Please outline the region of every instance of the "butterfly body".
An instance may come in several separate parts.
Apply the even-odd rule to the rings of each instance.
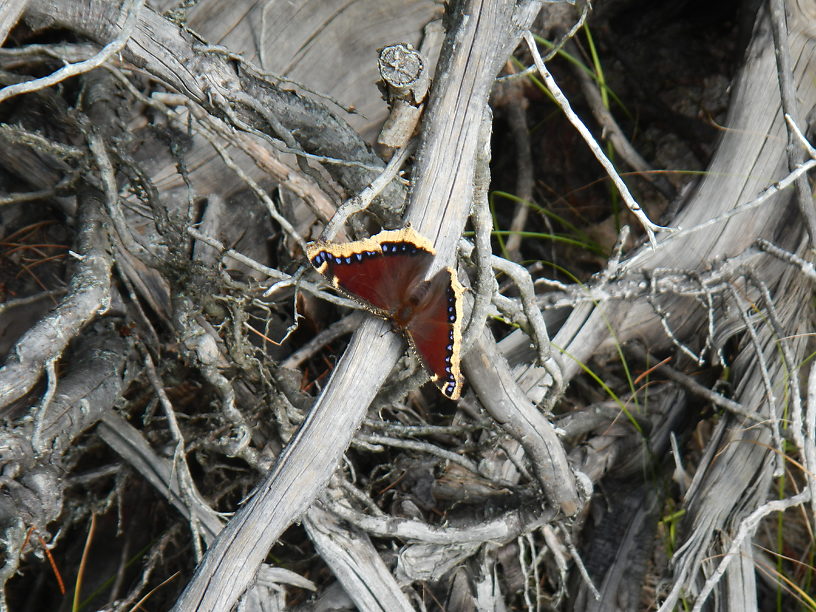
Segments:
[[[314,267],[331,281],[333,286],[362,303],[374,314],[390,321],[395,328],[404,333],[412,347],[444,395],[453,399],[460,397],[462,382],[460,362],[462,305],[461,300],[463,289],[452,268],[444,268],[426,281],[425,276],[430,268],[435,252],[430,242],[409,227],[401,230],[385,231],[364,240],[346,243],[313,242],[307,245],[307,256]]]

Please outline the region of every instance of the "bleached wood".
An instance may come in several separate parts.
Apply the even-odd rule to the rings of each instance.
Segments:
[[[808,327],[800,327],[803,308],[810,290],[785,266],[753,251],[750,246],[757,235],[763,235],[807,257],[806,243],[797,244],[799,225],[794,208],[785,206],[786,194],[781,194],[752,212],[735,215],[726,222],[692,233],[687,228],[728,211],[755,196],[757,191],[787,171],[782,149],[776,145],[785,141],[782,125],[768,112],[779,109],[774,104],[775,63],[769,60],[769,43],[760,23],[749,62],[735,90],[734,109],[729,120],[728,133],[709,174],[700,183],[681,216],[675,220],[685,230],[661,242],[655,254],[645,249],[631,256],[622,269],[636,278],[638,270],[655,270],[664,266],[704,270],[720,257],[741,254],[756,278],[767,283],[776,299],[779,326],[772,330],[757,321],[757,344],[745,346],[733,369],[736,404],[757,414],[750,423],[728,417],[714,437],[698,468],[696,462],[688,469],[697,469],[694,483],[688,494],[688,519],[684,536],[686,544],[677,557],[677,587],[693,594],[700,585],[701,566],[724,551],[721,543],[711,536],[712,532],[732,534],[743,514],[767,498],[774,462],[766,446],[775,443],[766,428],[756,426],[756,419],[766,420],[769,414],[767,397],[775,395],[763,383],[763,377],[781,385],[790,371],[783,368],[776,350],[781,345],[790,347],[790,356],[784,356],[788,365],[801,361],[802,342],[783,340],[796,332],[809,332]],[[179,85],[203,106],[187,105],[203,114],[235,111],[238,119],[249,121],[253,114],[233,107],[235,100],[226,97],[236,85],[248,85],[254,95],[261,97],[265,88],[255,80],[240,81],[242,64],[226,55],[226,51],[247,50],[251,58],[254,43],[261,49],[275,49],[275,39],[281,39],[278,48],[312,62],[305,72],[320,75],[317,83],[306,84],[323,91],[331,78],[338,88],[353,82],[355,91],[365,102],[374,101],[382,108],[382,103],[371,85],[355,79],[359,73],[354,65],[354,78],[343,74],[335,68],[343,63],[339,56],[321,57],[334,43],[331,37],[349,28],[349,18],[363,3],[307,2],[299,4],[309,8],[307,26],[289,39],[287,29],[299,10],[295,3],[238,2],[220,6],[225,12],[219,16],[217,4],[204,0],[189,13],[196,18],[207,9],[206,20],[192,26],[197,30],[208,22],[224,29],[223,38],[216,39],[228,45],[227,49],[209,48],[187,32],[147,9],[131,44],[120,58],[138,65],[137,72]],[[307,421],[301,435],[283,458],[289,464],[279,466],[275,474],[276,480],[261,491],[268,498],[253,506],[243,523],[236,522],[246,533],[231,540],[254,555],[262,554],[265,542],[257,537],[267,529],[267,514],[272,517],[272,529],[278,531],[308,504],[309,496],[321,489],[367,406],[396,356],[402,354],[403,346],[385,327],[366,323],[355,339],[313,414]],[[469,153],[475,149],[471,119],[476,114],[489,73],[480,40],[465,29],[457,50],[442,63],[439,78],[444,86],[437,91],[436,106],[432,106],[426,119],[425,145],[418,164],[410,217],[416,229],[427,230],[443,254],[436,263],[443,265],[451,260],[453,253],[444,251],[461,230],[472,184]],[[523,397],[512,375],[501,365],[497,377],[488,377],[483,373],[494,371],[499,358],[488,334],[472,356],[471,386],[480,403],[523,443],[550,497],[557,500],[566,498],[556,490],[560,485],[556,475],[569,469],[563,461],[551,472],[540,450],[561,448],[559,440],[533,404]],[[669,343],[651,306],[642,302],[619,304],[607,302],[600,306],[589,304],[575,308],[557,340],[567,339],[569,350],[579,357],[593,357],[621,339],[644,337],[656,353],[667,347]],[[207,151],[207,145],[194,137],[190,145],[193,149],[183,160],[190,165],[193,188],[189,194],[170,155],[157,160],[138,160],[138,165],[151,171],[146,173],[156,181],[162,201],[171,210],[177,201],[183,202],[189,197],[208,196],[210,190],[225,195],[225,203],[243,184],[232,172],[210,172],[211,168],[226,168],[220,163],[209,165],[213,155]],[[35,1],[27,18],[36,26],[50,21],[97,40],[101,46],[117,33],[108,17],[116,15],[122,4],[84,0],[70,3]],[[791,15],[793,54],[800,91],[796,93],[806,110],[813,101],[812,88],[812,44],[802,38],[814,35],[815,1],[794,0],[789,4],[795,9]],[[689,300],[663,294],[658,300],[667,313],[679,339],[695,348],[694,341],[705,334],[704,308],[692,311]],[[718,586],[720,599],[736,609],[748,609],[755,604],[753,568],[747,557],[740,563],[734,562],[725,575],[729,583]],[[372,568],[379,560],[372,555],[370,565],[362,554],[342,569],[367,578],[344,582],[351,591],[362,587],[372,571],[382,572],[375,601],[386,601],[393,584],[383,568]],[[443,544],[437,545],[432,554],[423,556],[421,546],[407,544],[403,550],[405,560],[408,553],[415,555],[417,574],[440,578],[439,566],[434,567],[436,561],[452,551]],[[250,580],[254,572],[251,563],[231,565],[243,552],[219,565],[225,571],[205,577],[209,586],[216,591],[239,573],[239,580]],[[380,164],[379,160],[364,149],[361,139],[338,123],[329,123],[327,132],[349,135],[350,140],[324,153],[338,154],[349,151],[366,152],[361,158],[368,164]],[[274,111],[285,110],[280,121],[295,133],[302,125],[309,125],[309,113],[299,114],[298,97],[282,95],[283,101]],[[716,336],[720,341],[742,330],[747,323],[727,310],[717,310]],[[41,404],[45,407],[53,394],[54,403],[63,391],[70,388],[64,379],[57,380],[59,371],[51,361],[47,366],[50,378],[46,395]],[[203,219],[216,235],[229,215],[213,201]],[[15,163],[7,161],[28,179],[39,171],[36,157],[26,158],[22,153]],[[234,149],[270,146],[269,142],[260,136],[243,133],[241,139],[230,140]],[[392,524],[399,521],[390,516],[378,517],[379,533],[361,524],[363,530],[386,537],[399,538]],[[283,62],[283,68],[293,76],[298,62],[282,56],[265,57],[259,49],[254,59],[268,68],[273,60]],[[255,179],[266,178],[266,186],[284,180],[287,169],[281,162],[278,173],[266,176],[263,168],[252,168],[248,175]],[[615,453],[598,450],[598,467],[586,471],[591,476],[601,478],[608,470],[608,463]],[[338,172],[335,177],[341,187],[353,194],[355,185],[366,184],[363,179]],[[490,589],[494,601],[500,601],[501,594],[484,575],[474,581],[480,594]],[[530,367],[532,358],[521,357],[527,361],[528,377],[522,389],[544,382],[543,374]],[[743,280],[736,281],[748,300],[763,307],[762,296]],[[481,18],[487,22],[499,20],[502,5],[485,5]],[[507,427],[503,416],[526,419],[530,429]],[[309,211],[304,211],[297,229],[304,232],[314,219]],[[234,150],[237,166],[251,167],[254,161]],[[327,38],[307,36],[308,24],[330,34]],[[172,324],[169,314],[172,306],[167,298],[167,305],[151,302],[158,311],[168,313],[165,321]],[[310,133],[308,143],[312,147],[326,146],[318,134]],[[324,59],[335,67],[333,73],[321,72],[318,63]],[[624,465],[632,462],[620,445],[615,448]],[[547,397],[547,384],[541,384],[534,399]],[[283,214],[298,215],[305,208],[297,204]],[[318,516],[314,525],[322,529],[328,525],[327,518]],[[612,338],[607,327],[609,322],[623,332]],[[757,349],[769,367],[758,368],[756,360]],[[468,396],[459,407],[464,410],[472,409],[474,405]],[[134,266],[132,276],[144,276],[149,272]],[[472,460],[459,457],[460,461],[476,472]],[[578,369],[565,358],[570,377]],[[489,44],[498,45],[502,35],[493,32],[494,39]],[[265,237],[261,228],[257,242],[262,248]],[[177,94],[165,94],[165,100],[184,98]],[[519,470],[524,474],[526,463],[517,458]],[[53,402],[45,415],[49,418],[55,415]],[[621,576],[626,568],[620,565],[612,570]],[[393,7],[396,1],[381,2],[382,8]],[[42,94],[58,97],[56,90],[44,90]],[[589,443],[604,442],[604,436],[595,436]],[[359,437],[360,442],[377,439],[371,435]],[[318,189],[322,183],[316,180],[308,189]],[[502,61],[503,51],[494,53],[496,61]],[[464,63],[457,65],[450,57],[460,57]],[[125,254],[117,255],[117,263],[123,264]],[[224,125],[228,126],[232,116],[223,116]],[[507,36],[500,44],[511,43],[513,36]],[[484,565],[485,569],[494,567],[494,559]],[[322,210],[326,212],[329,199],[325,197]],[[74,437],[66,436],[57,441],[61,444]],[[148,294],[141,284],[136,293]],[[227,364],[227,355],[223,353],[220,364]],[[332,562],[332,553],[324,549],[327,559]],[[307,190],[293,191],[306,198]],[[183,109],[184,102],[169,102]],[[76,327],[68,331],[74,336],[80,328]],[[224,18],[227,13],[235,10],[234,17]],[[332,11],[338,12],[335,22],[330,16]],[[468,556],[462,551],[457,563]],[[479,535],[472,530],[467,535],[475,538]],[[487,23],[486,28],[504,26]],[[480,474],[485,466],[483,461],[478,467]],[[148,472],[152,467],[148,464],[141,468]],[[532,3],[521,7],[531,11]],[[208,225],[216,217],[219,224]],[[347,98],[339,96],[340,102],[348,102]],[[604,281],[616,278],[610,273]],[[525,531],[530,523],[521,522]],[[255,154],[270,154],[268,149]],[[6,157],[15,156],[18,152],[12,151]],[[322,536],[314,531],[315,541]],[[214,39],[205,33],[204,40]],[[356,41],[364,46],[373,43]],[[116,191],[111,182],[109,192]],[[72,27],[80,22],[85,27]],[[140,100],[138,92],[130,92]],[[469,19],[477,20],[474,12]],[[329,115],[319,115],[329,121]],[[414,526],[424,526],[420,520]],[[739,307],[744,313],[747,305]],[[616,444],[609,436],[610,445]],[[470,571],[477,565],[469,564]],[[446,451],[448,459],[454,456]]]
[[[756,197],[763,189],[787,174],[785,125],[782,119],[774,53],[766,21],[759,19],[744,67],[735,85],[724,135],[710,166],[677,219],[669,224],[682,230],[659,239],[656,251],[643,247],[623,263],[623,271],[671,269],[704,270],[719,259],[745,254],[744,264],[758,280],[767,283],[773,295],[779,296],[781,332],[792,337],[804,331],[800,308],[807,288],[779,263],[753,253],[752,246],[759,236],[796,251],[802,230],[790,201],[791,189],[776,195],[761,207],[693,233],[682,231],[726,212]],[[698,471],[687,502],[689,510],[685,543],[676,556],[676,582],[672,593],[661,609],[670,610],[684,591],[694,593],[704,559],[715,558],[721,550],[711,536],[734,529],[740,518],[765,500],[772,470],[769,429],[752,430],[749,423],[735,425],[733,432],[725,425],[713,438]],[[592,356],[634,338],[645,341],[652,352],[671,345],[652,307],[643,299],[582,305],[573,310],[553,341],[572,357],[564,360],[566,381],[575,376]],[[814,2],[790,2],[789,36],[798,101],[803,109],[816,105],[816,84],[812,78],[816,65],[816,49],[812,24],[801,12],[804,7],[812,14]],[[736,400],[762,417],[768,415],[767,393],[758,374],[755,355],[750,346],[735,366]],[[663,298],[661,306],[669,313],[675,335],[693,343],[705,336],[705,312],[686,298]],[[774,346],[776,334],[766,327],[761,330],[762,353],[772,365],[771,376],[777,386],[782,386],[785,373]],[[725,333],[743,326],[736,312],[719,312],[718,329]],[[751,576],[736,577],[733,572],[754,570],[742,564],[730,570],[729,583],[753,584]],[[802,344],[793,342],[790,347],[795,360],[801,359]],[[751,597],[744,598],[733,609],[750,604]],[[728,597],[727,585],[721,584],[720,596]],[[545,373],[539,372],[530,378],[541,380]]]
[[[0,3],[0,47],[2,47],[10,31],[16,24],[19,18],[25,9],[28,0],[8,0]]]
[[[0,408],[5,408],[33,388],[42,374],[46,363],[54,363],[66,349],[69,343],[87,324],[109,308],[111,297],[110,275],[113,263],[109,254],[110,244],[107,235],[99,231],[102,221],[100,193],[86,191],[82,196],[83,201],[80,230],[76,247],[80,264],[67,293],[58,306],[35,324],[17,341],[7,356],[5,364],[0,369]]]
[[[287,0],[244,0],[231,2],[209,1],[197,3],[189,14],[189,25],[194,31],[204,33],[208,41],[243,55],[246,59],[272,75],[292,79],[284,86],[303,91],[297,84],[303,84],[323,95],[335,98],[339,104],[356,109],[353,113],[345,112],[337,105],[334,109],[370,142],[387,114],[389,108],[373,86],[379,78],[377,66],[377,49],[396,42],[407,42],[418,46],[421,29],[430,21],[442,16],[441,5],[431,0],[356,0],[301,0],[294,2]]]
[[[440,5],[430,0],[356,0],[352,2],[315,0],[305,2],[244,0],[234,1],[206,0],[195,4],[188,14],[188,26],[214,45],[220,45],[269,73],[272,83],[279,77],[293,80],[281,82],[282,87],[304,93],[304,87],[321,95],[305,94],[328,106],[370,142],[388,112],[387,105],[374,86],[377,80],[376,49],[395,41],[418,43],[418,34],[426,23],[440,15]],[[217,193],[224,197],[245,187],[241,180],[226,168],[211,147],[202,145],[200,136],[194,135],[195,144],[189,154],[190,180],[200,193]],[[305,195],[298,185],[305,183],[310,192],[317,192],[309,185],[310,179],[286,167],[280,160],[267,154],[263,156],[268,167],[256,168],[241,150],[232,148],[231,152],[254,180],[271,179],[282,183],[300,197]],[[167,197],[183,197],[187,186],[178,174],[174,159],[169,157],[165,148],[157,147],[155,153],[158,162],[154,181]],[[258,156],[264,149],[250,135],[240,135],[247,150],[254,148]],[[322,212],[326,210],[323,194],[315,193]],[[354,32],[353,44],[342,44],[349,32]],[[309,228],[303,225],[303,233],[307,236]],[[322,96],[337,100],[336,105]],[[282,179],[288,171],[289,182]]]
[[[747,63],[734,87],[726,131],[707,172],[677,219],[670,224],[674,227],[689,228],[752,199],[764,188],[787,174],[787,162],[784,156],[786,137],[781,115],[779,89],[767,84],[776,82],[776,68],[768,30],[760,26],[748,54]],[[695,233],[661,236],[656,251],[643,247],[623,263],[627,271],[667,268],[702,269],[718,259],[743,253],[761,236],[776,241],[781,237],[788,247],[795,245],[795,234],[788,225],[789,219],[784,213],[789,191],[777,195],[762,208],[732,218],[722,224]],[[631,338],[645,339],[653,350],[668,343],[655,314],[645,300],[622,303],[606,303],[599,306],[585,305],[573,311],[553,341],[575,358],[564,360],[565,379],[570,379],[580,371],[577,361],[586,362],[597,350],[610,347],[613,341],[625,342]],[[803,109],[816,105],[816,84],[810,76],[816,68],[813,40],[807,34],[804,19],[791,20],[796,27],[790,34],[798,96]],[[666,307],[676,312],[676,334],[682,336],[701,323],[679,299]],[[780,268],[770,264],[768,278],[778,278]],[[616,341],[608,333],[610,323],[616,334]]]
[[[306,102],[295,93],[273,88],[257,78],[249,67],[237,74],[233,61],[217,49],[208,48],[191,34],[175,25],[145,6],[139,12],[136,27],[122,52],[124,59],[132,63],[217,116],[223,116],[227,107],[236,119],[261,131],[270,132],[270,126],[252,110],[240,105],[230,106],[232,90],[239,90],[271,110],[285,130],[298,134],[299,145],[313,153],[359,164],[328,164],[327,169],[347,190],[358,191],[367,186],[385,164],[365,144],[357,132],[320,105]],[[80,3],[58,3],[40,0],[30,2],[25,18],[33,27],[60,25],[103,44],[114,38],[119,31],[117,24],[117,6],[101,0],[86,0]],[[401,187],[393,183],[384,192],[390,202],[401,202]],[[202,154],[197,163],[205,167],[210,154]],[[370,169],[361,171],[360,164]]]
[[[345,527],[334,517],[318,505],[312,505],[304,521],[304,525],[310,538],[321,556],[344,586],[345,590],[360,610],[381,610],[385,612],[413,611],[414,609],[406,595],[402,591],[367,535],[363,532]]]
[[[548,498],[567,516],[573,516],[579,507],[579,498],[563,447],[553,427],[542,413],[526,395],[513,378],[509,367],[499,351],[489,331],[485,330],[464,362],[465,371],[471,384],[493,419],[523,445],[538,479]]]
[[[216,540],[174,609],[178,610],[227,610],[245,588],[278,535],[306,509],[328,480],[380,385],[404,349],[401,342],[382,321],[368,318],[354,336],[309,415],[268,476]],[[496,2],[474,0],[465,5],[463,16],[458,16],[452,27],[431,94],[411,196],[407,218],[419,232],[433,241],[437,251],[435,269],[451,262],[468,213],[478,130],[494,75],[520,36],[520,31],[535,14],[535,4],[526,5],[521,18],[514,21],[516,4],[507,0]]]

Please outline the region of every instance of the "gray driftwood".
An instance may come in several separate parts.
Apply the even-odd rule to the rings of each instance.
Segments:
[[[498,341],[489,327],[475,326],[463,364],[470,387],[450,425],[418,424],[403,397],[423,379],[402,371],[403,344],[385,322],[369,317],[343,319],[292,355],[287,346],[252,348],[247,328],[282,339],[293,322],[282,314],[301,290],[302,308],[319,310],[316,297],[347,305],[291,264],[337,207],[373,182],[386,164],[369,145],[388,111],[376,90],[376,49],[392,43],[438,40],[443,6],[431,1],[200,2],[186,12],[167,3],[34,0],[0,3],[0,95],[23,104],[5,112],[0,130],[0,187],[23,184],[31,192],[1,193],[8,228],[28,221],[23,204],[34,200],[73,231],[68,285],[2,305],[4,364],[1,369],[0,538],[3,548],[1,612],[28,554],[26,531],[59,533],[126,496],[119,488],[97,504],[70,498],[70,489],[131,472],[157,492],[187,527],[184,548],[196,556],[196,573],[185,576],[175,610],[283,609],[288,587],[317,592],[313,609],[407,610],[421,607],[426,584],[447,610],[500,609],[522,599],[541,606],[540,584],[554,585],[547,601],[562,610],[632,610],[644,606],[644,580],[665,493],[642,473],[666,471],[675,433],[691,426],[691,411],[708,402],[725,409],[691,478],[676,468],[687,516],[665,585],[646,605],[671,611],[683,597],[714,609],[758,610],[754,534],[763,515],[801,505],[814,525],[816,390],[805,401],[797,373],[811,325],[809,256],[815,224],[806,176],[753,207],[745,207],[813,157],[783,118],[782,108],[804,132],[816,102],[816,1],[774,1],[758,15],[743,67],[733,87],[726,129],[705,175],[690,187],[654,248],[647,243],[616,259],[586,286],[541,283],[535,296],[525,269],[488,253],[486,108],[496,75],[538,15],[555,34],[565,32],[581,11],[527,0],[467,0],[449,3],[443,48],[423,48],[434,77],[410,169],[411,185],[393,179],[368,206],[369,217],[389,227],[409,223],[436,245],[435,268],[457,264],[457,250],[478,269],[474,310],[481,321],[492,307],[523,328]],[[649,391],[649,411],[632,415],[642,437],[610,401],[585,406],[564,391],[586,364],[619,351],[643,366],[672,353],[670,382]],[[349,445],[362,451],[402,453],[416,493],[382,508],[343,461]],[[227,521],[202,494],[187,458],[213,456],[246,468],[255,486]],[[337,582],[325,586],[269,562],[269,552],[291,524],[299,523]],[[277,364],[300,368],[330,341],[354,333],[316,398],[302,391],[300,374]],[[807,475],[800,495],[773,499],[785,439],[800,450]],[[683,374],[688,365],[718,363],[730,357],[734,396],[726,399]],[[144,595],[173,530],[154,548],[135,588],[114,587],[107,609],[129,609]],[[71,32],[85,43],[11,49],[14,27]],[[44,73],[77,68],[71,83],[12,97],[9,88],[37,82],[18,67],[25,59]],[[453,509],[471,499],[484,500],[485,513],[431,522],[422,501],[448,499]],[[599,104],[599,94],[583,79],[590,106],[637,170],[647,166]],[[71,473],[81,455],[103,444],[119,459],[86,474]],[[181,365],[195,372],[195,408],[182,411]],[[495,294],[492,267],[514,278],[522,299]],[[93,73],[77,69],[111,43],[119,46]],[[567,398],[576,409],[553,424],[547,410]],[[471,213],[476,247],[459,242]],[[206,412],[217,426],[203,434],[193,421]],[[405,409],[406,423],[379,417],[394,406]],[[530,198],[533,177],[520,172],[520,192]],[[355,216],[341,234],[370,229]],[[523,108],[515,107],[515,131],[525,134]],[[790,398],[790,427],[782,427],[783,398]],[[611,491],[600,503],[590,502],[594,487]],[[589,508],[604,515],[590,527]]]

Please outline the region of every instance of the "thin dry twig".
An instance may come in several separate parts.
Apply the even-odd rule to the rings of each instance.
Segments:
[[[730,286],[730,293],[737,305],[738,311],[744,323],[755,352],[756,363],[759,367],[767,401],[772,437],[777,451],[774,455],[776,466],[774,472],[774,477],[781,477],[784,472],[783,460],[784,456],[784,449],[779,427],[779,418],[777,406],[777,401],[763,346],[752,319],[748,314],[749,307],[740,294],[734,287]]]
[[[747,410],[742,404],[713,391],[702,385],[689,375],[685,374],[666,364],[661,364],[657,372],[676,382],[692,393],[710,402],[714,405],[724,409],[734,414],[759,424],[766,424],[767,420]],[[655,364],[659,362],[657,358],[650,354],[639,344],[634,343],[627,346],[627,352],[631,353],[644,364]]]
[[[398,174],[404,164],[415,149],[415,143],[408,143],[407,145],[397,150],[386,166],[372,182],[361,192],[345,201],[338,209],[324,229],[321,235],[321,239],[329,241],[333,239],[351,216],[367,209],[372,202]]]
[[[225,165],[238,175],[241,179],[265,205],[270,216],[301,249],[305,254],[305,242],[300,234],[286,217],[281,214],[269,194],[237,163],[233,159],[225,147],[216,139],[215,135],[208,134],[207,130],[201,130],[200,134],[205,138],[221,158]]]
[[[42,444],[41,436],[47,410],[56,392],[58,383],[55,364],[58,358],[56,354],[46,360],[44,368],[47,381],[47,386],[35,415],[35,425],[32,437],[32,446],[36,454],[41,454],[46,450]]]
[[[816,267],[812,263],[793,253],[780,248],[765,239],[759,239],[756,243],[757,247],[771,255],[796,267],[811,281],[816,281]]]
[[[302,198],[318,218],[326,220],[335,207],[333,202],[310,177],[295,172],[261,144],[256,136],[260,135],[264,142],[269,142],[264,134],[253,130],[249,133],[236,131],[219,118],[209,114],[202,108],[185,96],[163,92],[155,92],[148,98],[135,88],[127,78],[118,70],[112,69],[115,76],[142,102],[164,114],[174,125],[178,125],[179,129],[184,129],[187,123],[186,114],[171,110],[167,107],[172,106],[184,107],[200,124],[205,124],[222,138],[250,156],[259,168],[273,177],[280,187],[288,190]]]
[[[554,44],[543,58],[543,62],[548,62],[558,54],[566,43],[573,38],[578,31],[584,26],[587,17],[592,8],[592,4],[591,0],[587,0],[583,3],[583,7],[577,20],[563,36]],[[537,66],[534,64],[519,72],[498,77],[496,81],[511,81],[523,78],[537,71]]]
[[[803,454],[806,448],[802,401],[800,386],[800,378],[797,372],[798,365],[790,347],[789,340],[780,320],[775,302],[768,289],[767,285],[758,279],[753,279],[754,285],[758,287],[763,299],[766,311],[765,313],[777,337],[776,345],[782,353],[784,368],[792,374],[788,378],[788,384],[789,390],[786,394],[790,401],[790,427],[786,428],[786,432],[793,440]],[[810,472],[808,480],[816,486],[816,473]]]
[[[137,25],[139,14],[144,5],[144,0],[130,0],[122,4],[119,20],[124,19],[119,35],[112,41],[106,45],[93,57],[83,61],[67,65],[48,76],[22,82],[0,89],[0,104],[11,97],[40,90],[54,85],[69,78],[88,72],[103,65],[123,49],[131,37]]]
[[[532,279],[529,272],[523,266],[497,256],[490,255],[490,264],[493,269],[505,274],[512,280],[519,292],[522,312],[524,316],[524,322],[529,326],[530,334],[537,348],[539,362],[546,367],[556,367],[548,364],[551,360],[552,353],[549,336],[544,319],[538,306]],[[508,298],[496,293],[493,298],[498,307],[506,306],[510,311],[518,311],[518,306],[512,301],[507,302]],[[460,242],[460,251],[466,256],[470,256],[474,250],[474,246],[462,238]],[[553,375],[560,389],[560,373],[556,369],[551,373],[549,368],[547,371]]]
[[[336,321],[316,335],[306,344],[299,349],[288,356],[279,366],[283,368],[295,369],[330,343],[343,336],[350,334],[359,327],[363,314],[359,310]]]
[[[656,269],[651,276],[649,285],[650,290],[647,296],[648,301],[661,323],[664,332],[673,344],[696,363],[701,366],[705,361],[702,352],[698,354],[677,337],[672,328],[669,319],[669,315],[663,307],[658,298],[660,292],[658,288],[658,283],[661,277],[662,270]]]
[[[806,475],[811,491],[816,491],[813,486],[816,481],[816,362],[811,367],[808,377],[808,382],[806,412],[804,421],[805,437],[805,442],[802,449]],[[811,523],[816,523],[816,495],[812,495],[810,500],[811,504]]]
[[[788,162],[788,169],[792,171],[804,161],[804,152],[795,145],[799,135],[790,127],[798,124],[800,119],[789,46],[785,4],[784,0],[769,0],[771,29],[773,38],[782,108],[788,127],[788,140],[786,151]],[[795,181],[796,200],[812,245],[816,243],[816,210],[807,178],[802,176]]]
[[[66,289],[61,289],[63,288],[40,292],[30,296],[10,300],[0,303],[0,314],[4,313],[7,310],[33,304],[42,300],[56,297],[65,293]]]
[[[283,288],[296,285],[330,303],[352,309],[360,309],[360,305],[351,300],[328,293],[319,286],[299,278],[295,275],[290,275],[273,268],[261,264],[255,260],[227,247],[216,239],[202,233],[193,227],[188,227],[187,231],[192,237],[212,247],[220,252],[222,258],[229,257],[277,281],[264,293],[264,297],[268,297],[273,293]]]
[[[184,438],[175,415],[175,411],[156,370],[152,358],[147,350],[142,350],[142,355],[145,371],[164,411],[172,438],[175,442],[175,449],[173,459],[173,468],[178,471],[179,490],[187,506],[189,521],[193,538],[193,543],[197,563],[203,555],[202,542],[202,533],[198,514],[195,510],[196,505],[205,506],[209,511],[209,507],[197,492],[192,475],[187,464],[185,443]]]
[[[552,525],[546,525],[541,528],[541,533],[547,546],[541,549],[535,561],[536,566],[544,561],[545,555],[550,554],[555,563],[558,574],[558,587],[554,595],[551,596],[552,605],[556,609],[566,594],[567,570],[567,557],[565,547],[558,538]]]
[[[713,573],[709,576],[695,601],[692,612],[700,612],[708,597],[712,591],[721,580],[730,564],[739,554],[741,546],[755,531],[761,520],[771,513],[784,511],[792,507],[798,506],[810,500],[812,496],[811,488],[807,487],[802,492],[790,498],[770,501],[755,510],[741,522],[728,550],[722,558]],[[664,605],[657,612],[669,612]]]
[[[734,217],[757,208],[778,193],[792,184],[800,177],[816,167],[816,159],[810,159],[799,166],[782,179],[768,186],[754,199],[739,205],[717,216],[696,225],[687,227],[676,226],[673,232],[662,237],[656,248],[662,248],[666,246],[672,241],[682,236],[701,231],[722,223]],[[621,265],[622,269],[627,270],[638,262],[637,258],[632,258]]]
[[[582,579],[597,602],[601,600],[601,595],[598,590],[588,572],[581,556],[579,552],[573,543],[568,529],[561,525],[560,530],[563,536],[567,548],[578,569]]]
[[[492,217],[490,211],[488,193],[490,181],[490,139],[492,124],[492,114],[487,108],[482,124],[482,130],[476,160],[471,221],[475,231],[475,260],[477,272],[473,304],[468,325],[463,334],[462,355],[466,355],[484,329],[492,296],[496,294],[497,284],[491,269],[492,248],[490,242],[490,235],[492,228]]]
[[[491,263],[493,269],[506,275],[510,278],[518,290],[523,310],[530,328],[530,334],[537,348],[539,363],[544,366],[549,362],[552,354],[549,336],[544,319],[538,306],[533,282],[529,273],[523,266],[497,256],[492,256]],[[560,372],[556,378],[560,378]]]
[[[481,543],[487,541],[509,541],[524,533],[534,530],[551,521],[557,510],[549,508],[540,508],[527,512],[516,510],[510,511],[495,519],[464,527],[439,527],[417,520],[396,518],[392,516],[373,516],[361,513],[349,507],[346,501],[326,495],[322,500],[332,513],[374,536],[381,537],[391,537],[432,544],[446,544]]]
[[[81,159],[86,153],[82,148],[70,145],[46,138],[40,134],[25,129],[18,125],[0,124],[0,138],[6,140],[11,143],[21,144],[51,156],[64,160],[68,160]]]
[[[113,223],[116,233],[127,251],[138,257],[146,264],[155,268],[158,264],[158,260],[154,252],[155,245],[143,244],[131,229],[122,209],[115,177],[115,171],[103,139],[88,125],[87,138],[89,148],[96,162],[104,189],[106,210]]]
[[[386,436],[372,434],[358,433],[352,442],[363,442],[368,444],[386,446],[397,448],[401,448],[438,457],[448,462],[459,465],[475,474],[479,474],[479,468],[473,461],[455,452],[449,451],[430,443],[413,440],[407,440]]]
[[[648,163],[633,146],[604,102],[599,85],[581,66],[575,65],[573,71],[579,82],[588,104],[597,122],[602,128],[604,136],[609,140],[623,160],[643,178],[649,182],[669,201],[673,201],[677,195],[676,190],[664,176],[654,173]],[[577,55],[577,45],[571,42],[571,52]]]
[[[646,215],[634,198],[610,161],[603,152],[588,129],[574,112],[566,98],[545,66],[531,33],[527,31],[523,36],[532,54],[538,71],[550,92],[566,116],[585,141],[596,158],[606,171],[608,175],[615,185],[627,206],[641,224],[646,232],[652,247],[655,248],[657,244],[654,231],[671,229],[654,224]]]
[[[302,146],[297,141],[291,132],[286,129],[270,109],[255,98],[241,91],[226,91],[232,101],[238,101],[261,115],[271,128],[275,135],[279,138],[293,151],[302,151]],[[326,194],[333,191],[318,170],[311,167],[303,155],[296,155],[296,162],[303,175],[311,177],[321,188]],[[239,119],[230,109],[226,107],[225,111],[232,122],[249,132],[254,133],[269,141],[269,137],[264,133],[253,129]]]

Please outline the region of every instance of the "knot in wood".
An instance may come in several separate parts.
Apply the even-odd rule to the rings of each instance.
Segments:
[[[398,90],[409,88],[420,78],[424,69],[424,63],[420,54],[409,43],[401,43],[385,47],[380,50],[378,64],[381,77],[388,86]]]

